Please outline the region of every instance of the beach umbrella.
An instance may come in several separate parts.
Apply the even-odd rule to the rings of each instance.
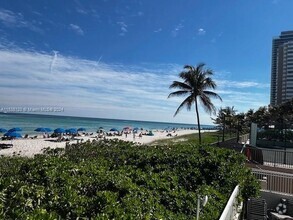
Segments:
[[[116,128],[111,128],[110,131],[118,132],[119,130]]]
[[[4,134],[4,136],[16,138],[22,138],[21,134],[20,134],[16,132],[8,132]]]
[[[0,128],[0,133],[8,132],[7,131],[7,130],[3,128]]]
[[[52,129],[50,128],[45,128],[46,130],[46,132],[52,132]]]
[[[78,128],[77,131],[86,131],[86,129],[84,128]]]
[[[123,130],[131,130],[131,127],[124,127]]]
[[[47,132],[46,128],[41,127],[36,129],[33,131],[40,132]]]
[[[73,128],[69,128],[71,129],[66,129],[65,132],[71,134],[76,134],[77,133],[77,129]]]
[[[54,130],[54,133],[65,133],[65,129],[62,128],[58,128]]]
[[[13,128],[7,131],[10,132],[22,131],[22,129],[18,127],[14,127],[16,128]]]

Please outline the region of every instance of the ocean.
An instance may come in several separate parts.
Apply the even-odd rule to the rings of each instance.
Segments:
[[[4,128],[8,130],[15,127],[19,127],[22,128],[22,134],[36,134],[35,129],[39,127],[47,127],[53,130],[57,128],[62,128],[66,129],[71,128],[78,128],[82,127],[86,129],[87,132],[96,132],[101,126],[105,131],[109,131],[112,127],[122,131],[123,128],[128,126],[133,128],[135,127],[142,128],[146,130],[150,130],[180,128],[192,128],[197,129],[197,125],[193,124],[170,123],[162,122],[141,121],[129,120],[108,119],[100,118],[75,117],[69,116],[63,116],[45,115],[33,114],[11,113],[0,113],[0,128]],[[201,125],[201,128],[206,129],[214,128],[216,126],[208,125]]]

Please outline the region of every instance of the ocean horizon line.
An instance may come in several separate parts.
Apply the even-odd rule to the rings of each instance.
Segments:
[[[35,116],[54,117],[58,117],[62,118],[63,117],[67,117],[83,119],[89,119],[108,120],[113,120],[122,121],[138,122],[155,123],[160,123],[171,124],[186,125],[194,127],[197,127],[197,124],[193,124],[182,122],[174,122],[156,121],[150,121],[133,119],[129,119],[113,118],[104,118],[85,116],[80,116],[66,115],[48,114],[27,113],[22,112],[0,112],[0,115],[24,115]],[[205,124],[201,124],[201,126],[215,126],[216,128],[216,125]]]

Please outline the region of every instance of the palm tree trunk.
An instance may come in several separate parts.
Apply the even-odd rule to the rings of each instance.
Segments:
[[[199,134],[198,132],[199,136],[199,144],[201,144],[201,137],[200,122],[198,108],[197,97],[195,100],[195,105],[197,120],[198,130]]]

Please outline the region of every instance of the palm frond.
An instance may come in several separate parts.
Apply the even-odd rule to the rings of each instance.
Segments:
[[[183,107],[186,106],[189,111],[191,110],[192,104],[194,100],[192,95],[191,95],[187,97],[179,106],[176,111],[174,115],[174,117],[178,114]]]
[[[185,65],[184,68],[185,69],[189,72],[190,71],[195,71],[195,68],[191,65]]]
[[[188,93],[190,92],[183,90],[179,90],[181,91],[176,91],[169,94],[168,97],[168,98],[173,97],[182,96],[187,94]]]
[[[214,74],[213,70],[212,70],[208,68],[209,69],[207,69],[204,71],[207,77],[208,76],[212,76]]]
[[[188,90],[192,90],[192,89],[188,84],[181,82],[177,81],[173,81],[173,83],[168,87],[171,89],[175,88],[179,89]]]
[[[214,98],[218,98],[221,102],[222,100],[222,99],[217,93],[210,91],[203,91],[204,94],[208,96]]]
[[[194,71],[182,71],[179,75],[179,77],[183,79],[184,80],[190,79],[189,78],[193,75],[191,73]]]
[[[203,82],[203,89],[211,88],[212,89],[216,89],[216,85],[215,81],[214,81],[209,77],[208,77],[204,79]]]
[[[203,71],[203,69],[205,65],[205,63],[199,63],[196,68],[195,71],[195,72],[200,73],[204,72]]]
[[[210,114],[213,113],[213,115],[216,111],[216,110],[215,106],[212,103],[209,97],[204,94],[203,93],[200,97],[199,95],[199,99],[201,103],[203,108],[204,108],[204,110]]]

